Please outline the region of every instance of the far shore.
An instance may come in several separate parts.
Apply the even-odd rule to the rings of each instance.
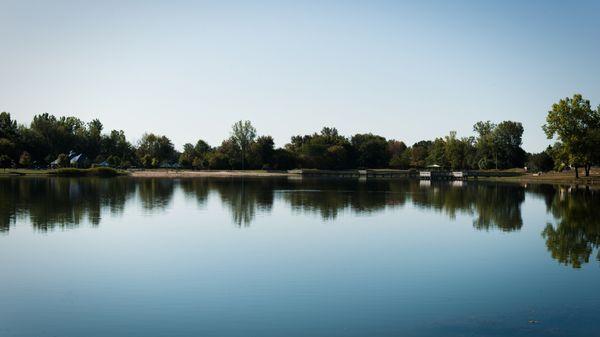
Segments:
[[[544,173],[540,175],[536,175],[532,173],[528,173],[520,176],[510,177],[494,177],[480,178],[481,181],[493,181],[502,182],[523,183],[546,184],[569,185],[580,185],[584,186],[589,185],[600,186],[600,169],[592,170],[589,177],[587,177],[580,175],[579,179],[575,178],[574,173],[570,172],[564,173],[552,172]]]
[[[204,170],[149,169],[145,170],[129,170],[121,171],[130,177],[137,178],[200,178],[219,177],[223,178],[232,177],[264,178],[277,177],[301,177],[301,175],[284,171],[244,170]],[[521,183],[557,184],[572,185],[600,185],[600,168],[593,168],[590,173],[590,177],[586,177],[581,174],[579,179],[576,179],[573,172],[558,172],[536,173],[526,172],[520,169],[523,175],[507,177],[481,177],[478,181],[491,181]],[[53,175],[53,170],[10,169],[0,170],[0,176],[48,176]],[[514,168],[511,172],[516,172]]]
[[[158,169],[153,170],[139,170],[129,171],[129,175],[132,177],[155,178],[182,178],[205,177],[281,177],[294,176],[296,175],[283,171],[246,170],[245,171],[237,170],[186,170]]]

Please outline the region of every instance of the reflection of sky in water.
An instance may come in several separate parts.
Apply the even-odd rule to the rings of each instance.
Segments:
[[[343,336],[461,336],[466,335],[509,336],[589,336],[600,312],[600,294],[596,291],[600,275],[596,258],[598,239],[598,192],[557,191],[554,187],[482,184],[420,186],[418,182],[327,182],[319,192],[311,182],[214,180],[159,181],[123,179],[45,181],[0,180],[1,214],[5,230],[0,236],[0,336],[38,336],[46,334],[65,336],[180,336],[184,335]],[[582,256],[589,252],[587,264]]]

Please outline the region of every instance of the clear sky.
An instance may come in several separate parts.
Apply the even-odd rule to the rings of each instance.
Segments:
[[[228,136],[231,125],[239,119],[250,119],[260,134],[272,134],[278,146],[287,143],[291,135],[311,133],[325,126],[335,126],[343,135],[370,132],[411,143],[457,131],[460,136],[472,135],[472,125],[479,120],[517,120],[525,124],[524,146],[527,151],[539,151],[549,143],[540,128],[553,101],[580,92],[596,105],[600,102],[600,1],[326,1],[50,1],[0,0],[0,110],[11,112],[20,122],[29,123],[34,114],[46,112],[58,115],[74,115],[86,121],[99,117],[106,129],[123,129],[134,143],[146,130],[168,135],[178,147],[201,138],[216,146]]]

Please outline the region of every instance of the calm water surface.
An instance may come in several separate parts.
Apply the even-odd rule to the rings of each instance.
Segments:
[[[484,183],[421,183],[417,181],[388,181],[253,179],[135,179],[1,178],[0,183],[0,336],[421,336],[600,336],[600,191],[545,185],[515,185]]]

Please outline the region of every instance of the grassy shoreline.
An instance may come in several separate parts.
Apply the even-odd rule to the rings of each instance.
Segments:
[[[508,182],[513,183],[522,183],[545,184],[572,185],[581,185],[600,186],[600,176],[581,177],[577,180],[574,176],[570,177],[544,177],[534,176],[530,174],[517,177],[489,177],[479,178],[480,181]]]
[[[0,176],[37,176],[41,177],[46,176],[73,177],[107,177],[124,176],[130,174],[126,171],[103,167],[98,167],[94,168],[85,169],[73,168],[49,169],[34,170],[36,169],[6,169],[0,171]]]
[[[165,169],[135,170],[130,171],[107,168],[77,169],[68,168],[66,169],[46,169],[42,170],[24,169],[12,169],[0,170],[0,176],[65,176],[72,177],[95,176],[105,177],[120,176],[127,176],[137,178],[183,178],[206,177],[293,177],[298,176],[297,174],[280,171],[248,170],[247,171],[231,170],[222,170],[214,171],[204,170],[200,171],[192,170],[169,170]],[[476,181],[490,181],[522,183],[557,184],[580,185],[600,185],[600,169],[593,169],[589,177],[580,176],[577,180],[572,172],[561,173],[555,172],[551,172],[538,175],[523,172],[523,174],[518,176],[496,177],[479,177]],[[468,181],[474,181],[472,178]]]
[[[138,170],[129,172],[131,177],[166,178],[177,178],[200,177],[282,177],[295,176],[297,175],[282,171],[249,170],[242,171],[240,170],[163,170],[158,169],[158,170]]]

